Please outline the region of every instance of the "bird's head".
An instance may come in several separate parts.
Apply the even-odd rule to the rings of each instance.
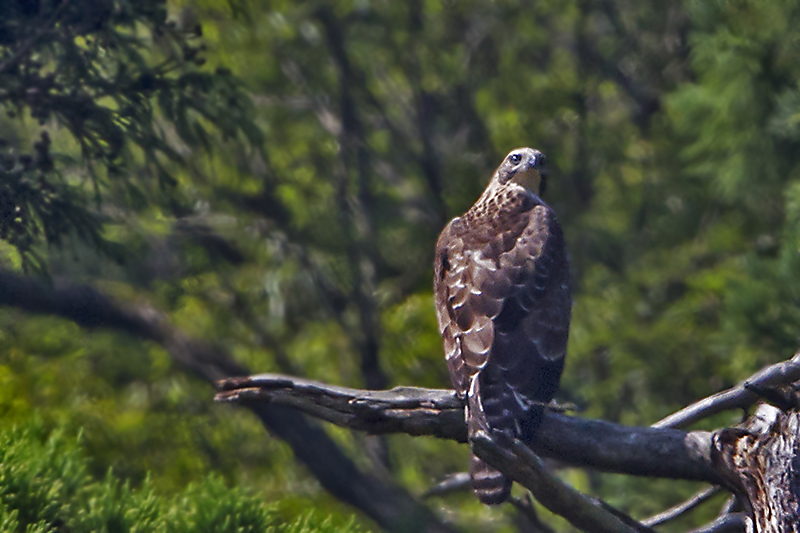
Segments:
[[[513,182],[517,183],[540,197],[544,192],[546,181],[546,156],[539,151],[531,148],[518,148],[510,152],[496,171],[495,178],[502,184]]]

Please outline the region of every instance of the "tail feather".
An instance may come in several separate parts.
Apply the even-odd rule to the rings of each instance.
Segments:
[[[473,454],[470,457],[470,464],[469,471],[474,492],[482,503],[489,505],[496,505],[505,502],[510,494],[512,481],[496,469],[492,467]],[[480,386],[479,380],[476,375],[472,380],[468,396],[467,417],[468,433],[470,438],[481,431],[489,433],[489,428],[481,401]]]
[[[509,498],[512,483],[510,479],[497,470],[493,468],[475,455],[471,455],[470,462],[470,474],[472,482],[472,487],[478,498],[481,502],[487,505],[496,505],[504,502]]]

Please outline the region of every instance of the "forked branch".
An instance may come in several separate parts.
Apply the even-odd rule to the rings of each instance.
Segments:
[[[540,503],[553,512],[563,517],[580,530],[589,533],[631,533],[652,532],[652,530],[640,524],[601,501],[581,493],[552,474],[543,461],[524,444],[516,440],[508,446],[498,445],[487,433],[479,432],[471,441],[473,452],[493,466],[506,473],[510,473],[513,479],[528,489]]]
[[[800,380],[800,351],[790,359],[765,368],[731,388],[703,399],[665,418],[652,426],[656,428],[681,428],[723,411],[740,408],[745,409],[751,406],[762,398],[750,388],[755,387],[767,389],[790,384]]]

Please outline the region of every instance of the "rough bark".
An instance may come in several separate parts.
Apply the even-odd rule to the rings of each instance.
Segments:
[[[466,442],[467,435],[462,402],[453,391],[400,387],[385,391],[368,391],[334,386],[309,380],[276,374],[262,374],[246,378],[236,378],[220,381],[217,400],[239,402],[249,405],[264,403],[294,407],[308,414],[339,425],[375,434],[390,433],[406,433],[412,435],[426,435]],[[685,479],[718,483],[722,481],[711,461],[710,450],[713,435],[708,432],[624,426],[603,421],[582,419],[547,411],[535,442],[528,443],[536,453],[571,465],[589,467],[604,471],[636,475]]]
[[[785,413],[770,405],[761,405],[755,414],[743,428],[725,429],[715,435],[712,457],[729,482],[743,496],[756,531],[760,533],[800,533],[800,440],[800,414],[795,410]]]
[[[536,499],[549,510],[563,517],[579,530],[589,533],[631,533],[642,532],[653,533],[650,529],[599,500],[581,493],[552,474],[542,460],[526,446],[519,441],[515,441],[504,446],[496,443],[485,433],[480,431],[471,440],[472,450],[480,458],[529,489]]]

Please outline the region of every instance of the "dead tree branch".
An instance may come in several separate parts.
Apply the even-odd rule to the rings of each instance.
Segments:
[[[612,509],[606,504],[582,493],[561,481],[551,473],[542,460],[526,446],[518,441],[512,442],[510,448],[499,445],[486,433],[480,432],[471,441],[473,452],[491,465],[508,474],[515,480],[530,490],[536,499],[551,511],[567,519],[573,526],[587,533],[633,533],[651,530]]]
[[[547,410],[536,438],[527,444],[516,441],[498,446],[490,435],[480,434],[470,442],[473,452],[529,489],[539,502],[584,531],[649,531],[648,527],[567,486],[548,473],[538,454],[572,465],[625,474],[707,481],[725,487],[746,499],[745,514],[726,514],[697,532],[741,531],[752,515],[758,531],[770,533],[799,533],[800,469],[794,467],[800,454],[800,415],[795,406],[800,405],[794,388],[785,393],[775,387],[787,386],[798,378],[800,353],[788,361],[768,367],[736,387],[702,401],[653,427],[627,427],[595,420],[583,420]],[[373,433],[399,432],[414,435],[428,435],[465,442],[467,436],[461,399],[452,391],[402,387],[384,391],[365,391],[272,374],[221,380],[216,400],[250,405],[265,402],[292,407],[342,426]],[[725,409],[746,407],[756,400],[758,391],[780,399],[787,412],[763,403],[745,425],[713,432],[677,430],[666,426],[686,424]],[[689,510],[711,496],[716,490],[711,488],[691,500],[648,521],[657,525]]]
[[[789,384],[800,380],[800,351],[795,356],[788,360],[775,364],[763,369],[734,387],[703,399],[653,424],[653,428],[681,428],[686,427],[695,422],[726,410],[741,408],[745,409],[756,403],[761,398],[758,394],[748,389],[747,386],[755,386],[763,389],[767,389]]]
[[[368,391],[334,386],[318,382],[276,374],[263,374],[244,378],[221,380],[216,400],[249,404],[267,403],[290,406],[311,415],[338,425],[375,434],[390,433],[404,433],[412,435],[425,435],[465,442],[467,435],[462,402],[453,391],[403,387],[382,391]],[[704,431],[687,432],[665,428],[629,427],[602,421],[581,419],[547,411],[537,438],[528,445],[539,455],[559,460],[570,465],[595,468],[604,471],[636,475],[705,481],[717,484],[722,482],[711,461],[710,452],[712,434]]]

